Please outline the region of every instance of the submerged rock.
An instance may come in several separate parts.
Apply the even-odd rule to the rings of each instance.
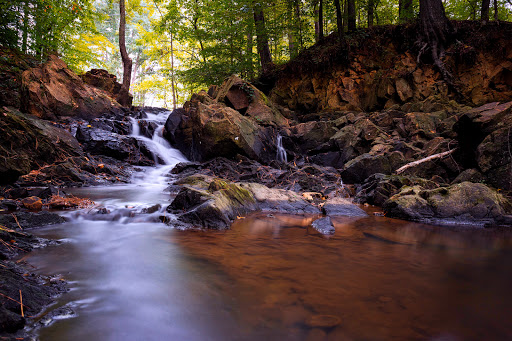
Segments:
[[[394,195],[384,203],[383,208],[387,216],[400,218],[408,220],[439,222],[450,222],[456,224],[462,224],[466,223],[480,225],[498,224],[504,221],[503,216],[510,212],[512,207],[510,202],[499,193],[483,184],[467,182],[463,182],[451,186],[428,190],[419,186],[409,187],[404,187],[399,193]]]
[[[315,230],[324,235],[331,235],[335,233],[335,229],[330,217],[325,217],[316,220],[312,222],[312,226]]]

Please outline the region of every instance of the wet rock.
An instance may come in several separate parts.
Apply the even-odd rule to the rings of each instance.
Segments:
[[[41,168],[33,171],[26,175],[20,177],[15,184],[23,187],[42,186],[46,186],[50,185],[54,186],[77,187],[85,185],[95,185],[119,182],[129,182],[130,178],[130,169],[129,165],[114,159],[102,156],[94,157],[90,155],[87,157],[73,157]],[[58,190],[54,194],[62,194],[62,191]]]
[[[463,182],[462,183],[430,190],[426,190],[419,186],[409,187],[405,187],[398,193],[385,202],[383,208],[387,216],[411,220],[438,222],[466,223],[478,225],[493,224],[498,224],[502,216],[506,215],[510,211],[512,206],[508,200],[494,190],[482,184],[478,183]]]
[[[19,300],[21,290],[23,302],[23,311],[26,316],[35,316],[46,306],[51,303],[56,296],[66,290],[64,283],[43,285],[46,278],[32,274],[28,274],[24,269],[11,262],[1,261],[0,274],[0,285],[3,294],[0,298],[0,338],[13,336],[6,333],[12,333],[23,328],[26,322],[25,318],[21,317],[21,310]]]
[[[65,219],[58,215],[58,214],[46,211],[36,212],[38,213],[30,212],[24,212],[20,211],[12,214],[4,215],[0,215],[0,225],[4,226],[10,229],[18,229],[18,224],[24,229],[38,227],[43,226],[57,224],[65,222]]]
[[[48,164],[67,157],[80,155],[84,153],[76,140],[68,131],[54,126],[46,121],[38,119],[22,113],[14,109],[4,108],[0,108],[0,114],[2,118],[0,121],[0,133],[3,138],[0,141],[0,154],[4,157],[0,165],[0,184],[6,184],[14,182],[20,176],[29,173],[31,170],[36,169],[43,165]]]
[[[312,226],[315,230],[324,235],[331,235],[335,233],[335,229],[332,222],[330,217],[325,217],[316,220],[312,222]]]
[[[280,189],[272,189],[260,184],[254,183],[240,183],[240,186],[250,191],[253,195],[256,201],[258,209],[264,211],[269,211],[282,213],[299,214],[313,214],[320,213],[320,210],[306,201],[302,196],[292,191]]]
[[[348,200],[344,198],[338,197],[329,198],[322,206],[322,211],[328,216],[336,216],[359,217],[365,217],[369,215],[366,212]]]
[[[15,201],[16,200],[5,199],[4,200],[0,200],[0,212],[15,211],[19,208],[19,202]]]
[[[198,227],[213,229],[228,229],[235,218],[248,212],[255,209],[255,200],[252,194],[247,190],[236,184],[213,178],[204,176],[197,176],[184,179],[181,183],[187,183],[178,194],[167,210],[176,214],[183,212],[179,215],[178,220],[185,223]]]
[[[214,229],[226,229],[230,227],[231,223],[236,217],[255,210],[285,213],[319,213],[319,209],[310,204],[295,192],[279,189],[272,189],[260,184],[242,182],[236,183],[204,175],[198,174],[181,179],[176,183],[183,187],[166,211],[176,214],[178,218],[178,222],[185,223],[181,228],[200,227]]]
[[[34,196],[30,196],[32,197],[29,197],[22,199],[22,205],[29,210],[34,211],[39,211],[41,210],[43,205],[42,200],[41,198]]]
[[[152,159],[152,154],[143,143],[132,137],[125,136],[114,133],[111,132],[82,125],[78,127],[76,135],[77,140],[81,143],[84,150],[92,154],[109,156],[118,160],[122,160],[134,165],[140,165],[145,166],[154,165],[154,161]]]
[[[81,78],[68,68],[65,63],[53,54],[46,63],[38,67],[33,68],[23,72],[22,77],[23,83],[22,110],[40,118],[55,120],[59,117],[67,116],[87,118],[96,117],[109,110],[113,107],[119,107],[119,104],[104,91],[83,82]]]

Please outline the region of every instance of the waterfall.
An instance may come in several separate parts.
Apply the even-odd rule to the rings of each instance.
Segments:
[[[174,165],[180,162],[186,162],[187,160],[179,150],[172,148],[168,141],[163,136],[164,125],[170,112],[164,110],[155,114],[147,113],[147,118],[137,120],[132,117],[132,132],[131,136],[144,143],[152,153],[155,161],[155,164]],[[151,138],[142,135],[139,122],[144,121],[148,123],[154,123],[157,125]]]
[[[276,157],[278,161],[282,162],[287,163],[287,154],[282,144],[282,136],[278,134],[277,137],[277,153]]]

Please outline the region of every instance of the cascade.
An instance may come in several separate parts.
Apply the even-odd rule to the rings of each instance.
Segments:
[[[277,137],[277,146],[276,144],[277,150],[277,160],[281,162],[287,163],[287,154],[282,144],[282,136],[278,134]]]

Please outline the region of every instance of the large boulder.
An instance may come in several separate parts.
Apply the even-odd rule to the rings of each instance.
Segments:
[[[57,160],[61,160],[71,156],[76,156],[84,154],[81,147],[77,141],[68,131],[55,126],[48,122],[29,115],[24,114],[14,109],[5,108],[0,108],[0,184],[12,183],[20,176],[28,173],[32,170],[53,162]]]
[[[433,223],[476,224],[474,225],[500,224],[511,209],[511,203],[496,191],[480,183],[463,182],[451,186],[428,190],[419,186],[403,187],[401,191],[391,197],[384,203],[383,208],[387,216],[400,218],[408,220],[424,221]]]
[[[281,189],[272,189],[258,183],[236,183],[205,175],[197,174],[182,179],[177,182],[181,189],[167,210],[177,216],[177,221],[168,222],[182,228],[228,229],[235,218],[257,210],[284,213],[320,213],[319,209],[309,203],[301,196],[294,192]]]
[[[184,108],[175,110],[169,117],[166,123],[165,137],[186,155],[188,159],[196,161],[205,161],[220,156],[228,158],[233,158],[238,154],[260,161],[269,161],[275,158],[275,150],[272,129],[262,128],[254,119],[244,116],[237,111],[221,103],[215,102],[204,92],[197,95],[185,104]]]
[[[60,117],[78,117],[85,118],[96,117],[108,111],[113,107],[119,107],[120,105],[104,91],[85,83],[81,78],[68,68],[65,63],[53,54],[46,63],[39,66],[26,70],[22,75],[22,91],[21,104],[22,110],[40,118],[55,120]]]
[[[235,75],[232,75],[224,81],[220,87],[211,89],[209,92],[216,101],[224,103],[244,115],[252,118],[259,123],[263,125],[280,126],[286,126],[288,123],[286,119],[269,99],[260,90],[250,83],[242,79]]]

